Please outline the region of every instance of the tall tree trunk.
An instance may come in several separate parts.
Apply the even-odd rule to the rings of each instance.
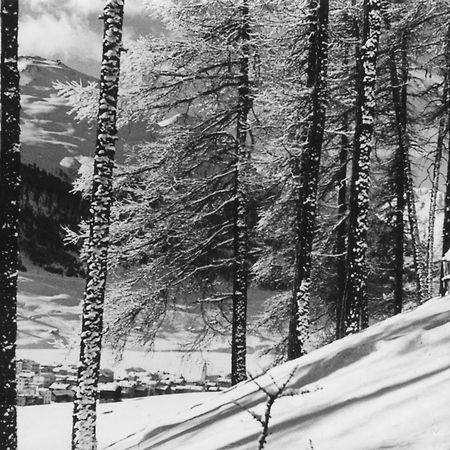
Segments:
[[[74,401],[72,447],[75,450],[95,450],[97,446],[96,441],[96,404],[101,352],[103,324],[103,308],[107,275],[107,258],[109,242],[109,230],[115,148],[117,136],[116,121],[121,48],[122,42],[123,0],[108,0],[104,9],[104,25],[103,54],[100,83],[100,94],[96,149],[94,160],[94,171],[91,204],[90,234],[89,239],[89,253],[87,265],[87,277],[84,300],[77,387]]]
[[[337,228],[336,245],[336,251],[340,256],[338,257],[336,270],[337,276],[337,283],[336,322],[336,340],[345,336],[345,301],[346,269],[346,256],[348,227],[347,222],[348,207],[347,194],[347,172],[350,143],[348,135],[351,114],[347,111],[343,114],[342,121],[342,133],[340,145],[339,161],[340,167],[338,176],[339,180],[338,195],[338,218],[339,224]],[[359,26],[357,18],[353,15],[346,14],[345,20],[349,25],[349,36],[357,42],[359,39]],[[359,52],[359,45],[353,45],[347,44],[344,55],[343,66],[347,67],[349,64],[350,47],[354,48],[356,60],[358,58]],[[349,82],[356,83],[356,72],[353,68]],[[355,4],[355,0],[351,0],[352,8]]]
[[[445,257],[450,248],[450,129],[450,107],[449,103],[450,99],[450,23],[447,29],[445,52],[445,71],[443,103],[444,113],[443,113],[447,123],[448,143],[448,150],[449,154],[447,157],[448,161],[447,164],[446,187],[444,213],[444,219],[442,237],[442,257],[443,259],[441,267],[440,284],[440,293],[442,296],[448,294],[448,280],[443,280],[444,276],[449,275],[448,271],[444,270],[444,264],[449,264],[449,262],[445,261]]]
[[[399,80],[396,58],[395,47],[392,47],[390,54],[390,75],[396,127],[398,138],[398,150],[401,158],[401,162],[403,170],[404,192],[408,209],[408,216],[413,248],[413,256],[416,273],[417,286],[419,298],[421,302],[426,301],[427,295],[424,261],[420,241],[415,204],[414,187],[409,150],[407,127],[407,92],[406,88],[407,78],[406,58],[402,60],[402,81]]]
[[[336,231],[336,253],[339,255],[337,261],[337,292],[336,313],[336,338],[339,339],[345,335],[345,323],[343,315],[343,305],[342,301],[345,292],[346,270],[346,260],[345,253],[346,247],[347,225],[346,221],[347,209],[347,167],[349,143],[350,143],[347,135],[349,122],[349,114],[346,112],[343,117],[342,135],[341,139],[339,157],[339,169],[338,178],[339,182],[338,191],[338,225]]]
[[[326,115],[326,92],[328,48],[328,26],[329,4],[328,0],[309,0],[309,11],[310,33],[309,39],[307,85],[312,90],[309,101],[309,113],[307,119],[307,128],[303,138],[303,152],[301,156],[300,171],[297,178],[300,185],[297,190],[296,223],[295,277],[291,305],[291,313],[288,343],[288,359],[293,359],[305,354],[304,346],[309,334],[310,314],[311,257],[314,234],[320,161]]]
[[[368,326],[367,274],[366,265],[366,258],[369,198],[369,182],[370,156],[373,145],[375,101],[376,65],[379,40],[381,29],[381,0],[365,0],[362,43],[358,60],[356,123],[349,210],[349,224],[347,254],[347,276],[344,300],[345,324],[345,334],[352,334]]]
[[[405,231],[404,220],[405,201],[404,182],[403,159],[400,149],[400,147],[397,147],[394,163],[394,182],[396,202],[395,219],[395,227],[394,231],[395,243],[394,276],[394,314],[398,314],[401,313],[403,306],[403,286],[404,264],[404,235]]]
[[[447,117],[441,116],[439,123],[438,134],[435,157],[433,167],[433,172],[430,199],[430,205],[428,225],[428,229],[427,246],[425,266],[426,268],[426,284],[428,291],[428,297],[432,298],[433,292],[433,274],[434,252],[435,218],[436,220],[437,202],[437,197],[439,189],[439,184],[444,141],[447,123]]]
[[[394,182],[396,198],[395,227],[394,233],[395,241],[394,279],[394,314],[401,313],[403,306],[403,286],[404,264],[404,241],[405,231],[404,214],[406,202],[405,201],[405,182],[403,146],[398,144],[395,156],[394,165]],[[407,89],[408,75],[407,52],[407,33],[403,31],[401,42],[402,62],[401,69],[401,75],[402,81],[401,86],[395,86],[396,91],[393,95],[394,101],[398,102],[398,118],[396,115],[396,120],[401,122],[396,128],[406,130],[407,122]],[[395,50],[392,48],[390,57],[391,59],[391,83],[397,78],[397,74]],[[392,76],[395,77],[393,81]]]
[[[0,449],[15,450],[17,446],[16,389],[16,365],[17,301],[18,241],[19,198],[20,192],[20,101],[17,40],[18,32],[18,0],[1,0],[1,7],[1,134],[0,169]]]
[[[245,380],[247,376],[246,369],[246,334],[247,312],[248,262],[248,208],[247,185],[246,179],[248,174],[249,154],[247,146],[248,130],[248,117],[252,104],[249,75],[250,53],[250,14],[248,1],[244,0],[240,6],[241,22],[240,36],[241,44],[239,99],[239,107],[237,120],[236,139],[237,145],[236,152],[235,195],[234,230],[234,263],[233,286],[232,349],[231,376],[233,385]]]

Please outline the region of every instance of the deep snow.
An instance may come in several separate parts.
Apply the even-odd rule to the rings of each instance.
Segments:
[[[280,398],[274,404],[266,449],[329,450],[413,449],[418,450],[449,450],[450,444],[450,297],[432,300],[413,311],[386,320],[357,335],[351,336],[315,351],[300,359],[276,367],[256,381],[270,391],[277,388],[293,373],[289,387],[294,395]],[[114,450],[182,450],[256,449],[261,426],[245,409],[250,409],[259,415],[264,412],[266,397],[254,382],[248,381],[219,394],[189,394],[155,397],[100,405],[99,424],[99,447]],[[19,450],[43,449],[50,450],[69,449],[71,404],[19,408]],[[187,408],[206,399],[203,404],[183,412]],[[298,394],[295,390],[309,390],[310,393]]]
[[[422,450],[448,450],[450,446],[450,297],[442,299],[434,299],[414,311],[397,316],[375,325],[363,332],[326,346],[302,358],[277,367],[257,381],[271,391],[281,384],[293,373],[289,388],[312,391],[311,393],[282,397],[275,402],[270,423],[270,433],[265,449],[331,450],[411,449]],[[130,439],[110,448],[116,450],[170,450],[256,449],[261,426],[245,409],[251,409],[257,414],[263,413],[267,396],[250,380],[216,396],[202,405],[165,423],[149,421],[147,429],[136,434]]]

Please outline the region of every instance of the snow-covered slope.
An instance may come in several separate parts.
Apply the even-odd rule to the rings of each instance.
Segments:
[[[111,450],[174,450],[257,449],[262,427],[247,410],[259,415],[264,414],[267,397],[257,384],[273,394],[290,376],[288,395],[277,399],[273,406],[266,449],[325,450],[359,450],[392,449],[446,450],[450,448],[450,301],[449,297],[433,300],[414,311],[390,319],[371,327],[364,332],[331,344],[304,357],[273,369],[255,382],[249,381],[218,395],[201,406],[171,419],[158,420],[150,419],[147,429],[109,448]]]
[[[99,448],[104,448],[118,439],[124,438],[134,431],[157,417],[161,420],[168,419],[177,408],[186,409],[194,407],[212,396],[211,392],[197,394],[176,394],[129,400],[119,403],[108,403],[100,404],[98,408],[98,420],[97,433]],[[18,450],[71,450],[71,425],[72,403],[56,404],[18,407],[18,425],[19,429]]]

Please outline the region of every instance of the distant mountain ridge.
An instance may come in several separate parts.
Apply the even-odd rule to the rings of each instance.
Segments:
[[[61,169],[67,171],[73,175],[76,168],[76,158],[81,155],[88,156],[92,153],[95,140],[94,130],[85,123],[79,123],[69,114],[70,108],[63,99],[58,96],[53,83],[60,82],[80,82],[84,84],[97,81],[94,78],[70,68],[59,61],[53,61],[38,57],[20,57],[19,62],[21,97],[21,126],[22,162],[26,164],[34,164],[39,168],[56,175],[60,174]]]
[[[96,128],[86,122],[77,122],[70,112],[71,108],[65,99],[59,96],[54,84],[78,82],[84,85],[98,81],[94,78],[69,67],[60,61],[51,60],[35,56],[19,57],[21,100],[21,149],[23,186],[21,200],[20,237],[20,247],[23,255],[27,257],[34,263],[48,270],[66,274],[77,275],[81,273],[82,269],[77,253],[74,248],[69,248],[63,245],[64,232],[62,226],[68,226],[75,229],[82,217],[87,217],[88,206],[78,196],[71,193],[71,182],[77,173],[81,158],[94,155]],[[124,143],[132,145],[145,137],[144,127],[135,126],[120,131],[117,145],[119,161],[122,158]]]
[[[94,156],[96,128],[85,122],[77,122],[73,116],[69,114],[71,109],[64,98],[59,97],[54,85],[59,82],[64,83],[76,82],[85,85],[91,82],[97,82],[96,78],[80,72],[67,66],[58,60],[50,60],[35,56],[25,56],[19,58],[19,62],[21,97],[21,124],[22,162],[29,165],[35,164],[39,168],[60,177],[61,170],[72,178],[76,173],[79,166],[78,159],[82,156]],[[145,129],[139,125],[120,130],[117,144],[118,160],[122,158],[124,142],[131,145],[140,141],[145,138]]]

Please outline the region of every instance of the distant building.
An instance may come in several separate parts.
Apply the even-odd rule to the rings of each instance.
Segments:
[[[50,404],[52,399],[52,391],[49,390],[51,389],[40,388],[38,391],[39,397],[42,398],[42,403],[45,404]]]
[[[49,387],[49,389],[53,391],[56,390],[66,390],[70,389],[72,385],[70,383],[54,382]]]
[[[231,377],[229,376],[221,376],[216,379],[216,381],[217,385],[221,388],[227,388],[231,387]]]
[[[34,387],[34,383],[35,373],[28,371],[22,371],[24,372],[20,372],[17,376],[17,391],[21,393],[24,393],[25,391],[30,389]]]
[[[68,390],[55,390],[51,391],[52,401],[57,403],[66,402],[72,402],[74,397],[74,391],[72,390],[66,389]]]
[[[121,397],[124,398],[131,398],[135,396],[135,389],[136,383],[133,381],[123,380],[118,383],[121,389]]]
[[[120,401],[122,396],[121,395],[122,388],[118,383],[111,382],[107,383],[99,383],[98,390],[100,402],[116,401]]]
[[[27,372],[32,372],[35,374],[39,374],[40,372],[40,364],[32,360],[26,359],[18,359],[16,363],[16,373]]]
[[[180,385],[172,387],[171,389],[171,393],[195,393],[202,392],[204,391],[204,387],[200,385],[192,384],[183,384],[185,385]]]
[[[56,381],[56,375],[52,372],[43,372],[41,371],[40,375],[39,375],[35,377],[35,381],[38,385],[40,387],[48,388],[50,385]]]

